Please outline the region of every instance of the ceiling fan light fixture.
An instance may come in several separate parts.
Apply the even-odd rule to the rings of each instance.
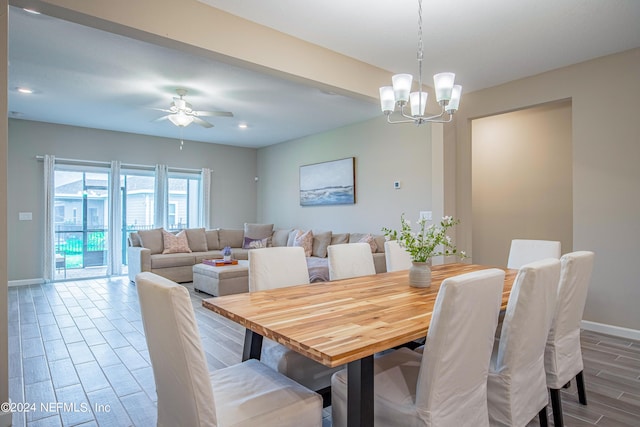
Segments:
[[[194,117],[186,114],[184,112],[180,111],[178,113],[169,115],[168,118],[173,124],[179,127],[184,127],[188,126],[194,121]]]

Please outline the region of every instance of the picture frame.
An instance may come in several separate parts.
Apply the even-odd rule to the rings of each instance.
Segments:
[[[300,206],[348,205],[349,204],[355,204],[356,198],[355,175],[355,157],[347,158],[324,162],[300,166],[300,185],[299,189],[300,193]]]

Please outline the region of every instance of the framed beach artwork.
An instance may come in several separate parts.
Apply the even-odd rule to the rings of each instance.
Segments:
[[[355,158],[351,157],[343,159],[307,165],[300,166],[300,206],[338,205],[351,204],[355,204]]]

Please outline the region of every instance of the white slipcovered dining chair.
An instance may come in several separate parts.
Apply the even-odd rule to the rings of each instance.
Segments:
[[[557,241],[539,240],[515,239],[511,241],[510,251],[507,264],[507,268],[518,269],[524,265],[532,262],[542,260],[548,258],[552,258],[559,259],[561,255],[561,243]]]
[[[300,247],[273,247],[269,248],[256,249],[249,251],[249,286],[250,292],[305,284],[309,284],[309,277],[304,249]],[[299,353],[271,340],[264,338],[260,360],[266,365],[312,390],[318,391],[328,395],[332,373],[339,371],[340,367],[330,368],[308,358]]]
[[[580,325],[585,304],[594,261],[594,253],[587,251],[579,251],[563,255],[560,260],[561,268],[557,302],[554,318],[547,340],[544,359],[545,365],[547,386],[550,390],[554,421],[555,427],[563,427],[563,422],[560,389],[576,377],[579,401],[583,405],[587,404],[583,375],[583,364],[580,341]]]
[[[524,426],[538,414],[541,426],[547,426],[546,408],[548,401],[544,363],[544,351],[555,308],[557,289],[560,273],[560,261],[555,259],[547,259],[524,265],[518,272],[513,285],[505,314],[499,341],[495,341],[488,377],[488,407],[491,426]]]
[[[404,270],[408,270],[412,264],[411,255],[395,240],[389,240],[384,243],[386,267],[386,271],[388,272]]]
[[[250,360],[209,373],[189,293],[185,287],[150,272],[137,274],[136,280],[144,329],[155,380],[157,395],[157,425],[161,427],[188,426],[261,426],[322,426],[322,400],[320,396],[256,360]]]
[[[383,427],[392,426],[396,427],[423,426],[451,427],[468,426],[480,427],[489,425],[487,406],[487,375],[504,283],[505,272],[499,269],[487,269],[453,277],[443,281],[437,296],[423,354],[404,348],[374,358],[374,406],[375,426]],[[332,377],[332,421],[334,427],[345,427],[347,417],[347,372],[343,369]]]
[[[337,280],[376,274],[373,258],[370,245],[366,243],[349,243],[345,244],[330,245],[327,249],[328,257],[329,276],[330,280]]]

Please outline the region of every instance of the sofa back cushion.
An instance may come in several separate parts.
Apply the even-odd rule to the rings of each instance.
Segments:
[[[131,247],[141,247],[141,241],[139,236],[137,232],[132,232],[129,234],[128,241],[128,245]]]
[[[312,256],[323,258],[327,257],[327,247],[331,244],[332,236],[332,231],[320,232],[313,231],[313,239]]]
[[[204,228],[194,228],[190,229],[185,229],[189,247],[192,252],[206,252],[208,249],[207,240]]]
[[[331,244],[332,245],[349,243],[349,238],[350,234],[349,233],[345,233],[339,234],[333,233],[332,236],[330,245]]]
[[[251,239],[262,239],[271,237],[273,230],[273,224],[260,224],[244,223],[244,237],[247,237]]]
[[[293,229],[277,229],[279,230],[274,230],[272,236],[272,246],[276,247],[280,247],[287,246],[287,243],[289,235],[292,230]]]
[[[207,250],[211,251],[212,250],[218,250],[223,248],[220,246],[219,235],[219,230],[215,229],[211,230],[207,230],[205,231],[207,246]]]
[[[160,254],[164,251],[162,228],[158,228],[156,229],[146,230],[142,230],[138,231],[139,239],[140,237],[141,246],[145,248],[150,250],[151,254]]]
[[[244,230],[222,229],[218,230],[220,248],[224,248],[225,246],[229,246],[232,248],[242,248],[244,240]]]

